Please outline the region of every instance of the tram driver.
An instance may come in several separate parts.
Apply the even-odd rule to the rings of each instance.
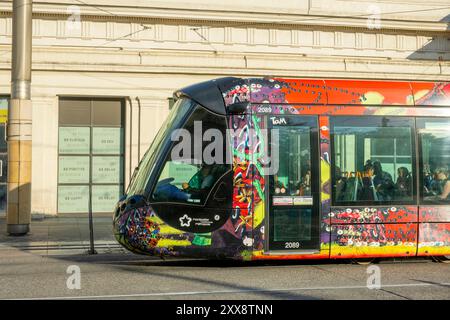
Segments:
[[[155,194],[157,200],[162,201],[183,201],[195,203],[204,201],[217,179],[226,171],[226,167],[221,165],[208,165],[204,164],[200,168],[191,178],[188,182],[183,182],[180,188],[170,183],[175,179],[171,178],[165,179],[158,183]]]

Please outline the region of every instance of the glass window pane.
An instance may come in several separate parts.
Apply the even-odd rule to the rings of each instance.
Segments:
[[[306,241],[311,240],[311,229],[312,209],[307,208],[301,209],[297,208],[285,209],[274,208],[273,218],[274,232],[274,241],[286,242],[287,241]]]
[[[70,154],[90,154],[90,127],[59,127],[59,153]]]
[[[404,138],[398,137],[395,142],[396,154],[399,156],[403,155],[405,156],[409,156],[411,153],[411,146],[409,142],[409,138],[407,137]]]
[[[59,121],[60,125],[91,125],[91,119],[90,115],[91,109],[91,100],[81,100],[67,99],[61,98],[59,102]]]
[[[122,193],[122,187],[117,185],[118,186],[104,185],[92,185],[92,208],[93,212],[112,212],[114,209],[116,203],[120,197]]]
[[[413,120],[409,118],[363,117],[337,117],[332,119],[333,158],[334,172],[333,198],[335,203],[362,202],[366,203],[409,202],[413,200],[413,147],[412,140]]]
[[[123,157],[103,156],[93,156],[92,161],[92,183],[122,183],[123,179]]]
[[[59,183],[89,183],[89,169],[90,165],[89,160],[89,156],[59,156],[59,175],[58,177]]]
[[[93,110],[93,126],[122,126],[122,100],[92,100]]]
[[[127,192],[129,194],[143,194],[147,186],[147,183],[150,176],[150,172],[156,161],[157,157],[161,156],[161,151],[164,145],[170,142],[170,134],[173,130],[178,129],[186,115],[194,108],[194,102],[188,99],[178,99],[165,121],[162,125],[152,143],[140,162],[138,168],[140,170],[135,170],[130,182]]]
[[[8,158],[8,154],[6,153],[2,153],[4,154],[0,154],[0,183],[6,183],[7,181],[7,176]]]
[[[0,212],[2,212],[6,211],[7,201],[7,185],[5,184],[0,184]]]
[[[58,186],[58,213],[87,213],[89,209],[89,186]]]
[[[272,192],[276,196],[311,196],[311,170],[310,137],[310,128],[306,126],[292,126],[288,127],[276,127],[279,132],[279,168],[277,173],[274,177],[274,184]]]
[[[394,143],[393,139],[385,138],[381,137],[377,139],[373,139],[367,138],[365,142],[371,145],[372,150],[370,151],[374,154],[379,155],[392,155],[394,152]]]
[[[198,106],[183,127],[184,130],[180,131],[180,136],[169,153],[168,158],[163,168],[152,196],[155,201],[162,202],[185,202],[199,204],[205,203],[207,196],[217,181],[231,168],[231,164],[226,164],[226,126],[225,117],[216,115],[209,112],[205,109]],[[210,140],[202,138],[209,132],[212,135]],[[198,150],[197,145],[203,147]]]
[[[450,181],[449,177],[450,159],[450,119],[418,119],[419,131],[419,137],[421,148],[421,161],[422,193],[422,201],[426,202],[445,203],[450,203]]]
[[[92,150],[93,154],[121,154],[123,151],[123,128],[107,128],[93,127],[93,141]]]
[[[0,123],[0,152],[7,152],[7,146],[6,127],[5,123]],[[1,113],[1,108],[0,111]]]
[[[5,97],[0,97],[0,123],[4,123],[7,122],[8,118],[8,109],[9,99]]]

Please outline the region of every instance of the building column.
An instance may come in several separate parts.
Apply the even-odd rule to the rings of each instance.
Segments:
[[[28,233],[31,220],[31,144],[32,122],[31,83],[31,62],[32,40],[32,0],[13,0],[13,29],[12,52],[11,85],[11,98],[9,106],[7,130],[8,152],[8,184],[7,207],[7,232],[12,235],[23,235]]]

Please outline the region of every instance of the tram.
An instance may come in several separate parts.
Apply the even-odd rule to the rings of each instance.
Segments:
[[[415,82],[324,79],[240,78],[227,77],[196,84],[174,92],[176,103],[134,173],[125,195],[117,203],[114,214],[113,227],[117,241],[132,252],[147,255],[238,259],[245,260],[276,259],[367,259],[375,258],[428,256],[447,263],[450,255],[450,82]]]

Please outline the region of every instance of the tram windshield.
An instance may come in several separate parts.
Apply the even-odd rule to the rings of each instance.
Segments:
[[[154,167],[160,153],[163,148],[163,146],[170,143],[170,132],[175,129],[180,127],[184,120],[196,103],[189,99],[184,98],[184,99],[177,100],[170,113],[161,127],[151,145],[135,170],[127,191],[127,195],[144,195],[146,187],[150,174]]]
[[[219,182],[223,182],[223,176],[231,170],[231,165],[227,159],[226,117],[215,114],[189,99],[185,98],[177,101],[167,120],[162,126],[150,147],[137,168],[126,195],[143,195],[147,197],[152,193],[149,199],[153,202],[173,202],[195,204],[205,204],[210,193]],[[150,179],[152,175],[156,176]]]
[[[204,204],[213,188],[232,167],[227,161],[226,118],[211,112],[197,104],[183,123],[182,128],[171,132],[172,145],[165,156],[164,163],[161,164],[158,179],[150,199],[155,202],[176,202],[181,203]]]

